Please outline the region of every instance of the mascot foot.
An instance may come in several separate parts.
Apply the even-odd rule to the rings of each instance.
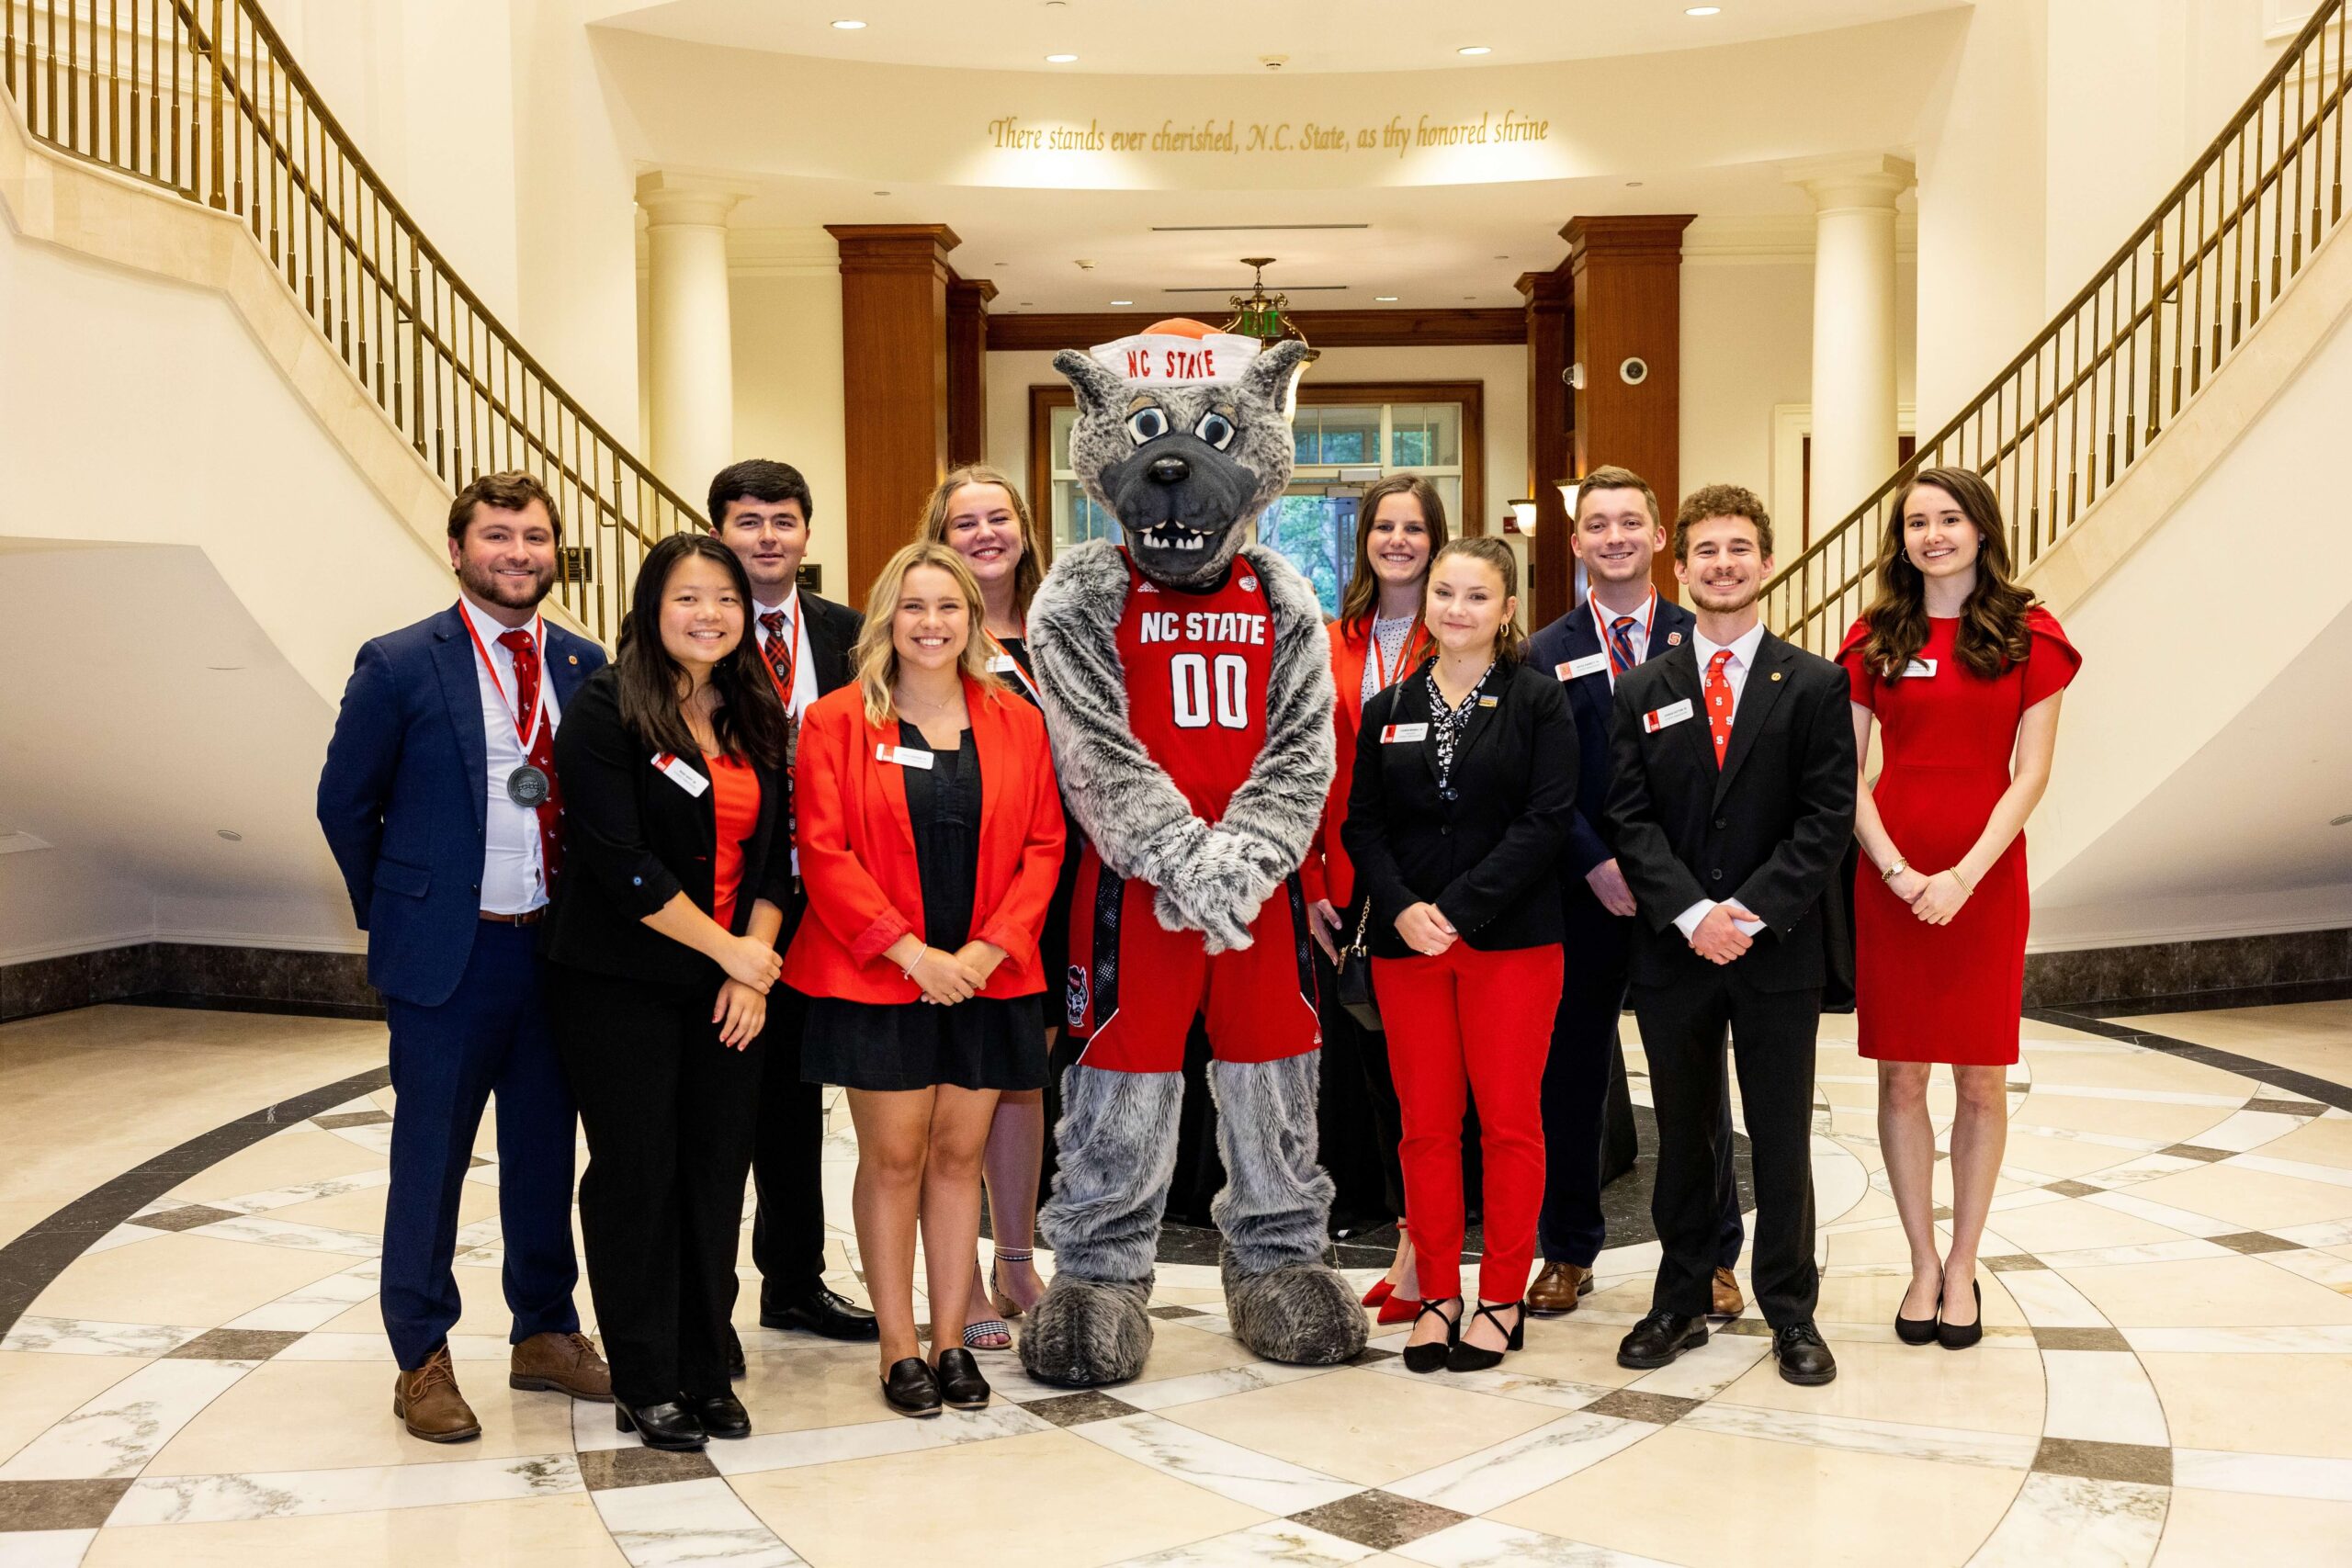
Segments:
[[[1364,1314],[1356,1294],[1336,1270],[1318,1262],[1283,1265],[1262,1274],[1242,1275],[1228,1253],[1222,1267],[1227,1313],[1238,1340],[1265,1359],[1297,1365],[1321,1366],[1346,1363],[1364,1349],[1368,1333]]]
[[[1152,1342],[1152,1321],[1148,1313],[1150,1281],[1115,1282],[1082,1280],[1057,1271],[1038,1304],[1028,1312],[1028,1324],[1019,1339],[1020,1359],[1030,1376],[1043,1382],[1084,1389],[1127,1381],[1140,1375]]]

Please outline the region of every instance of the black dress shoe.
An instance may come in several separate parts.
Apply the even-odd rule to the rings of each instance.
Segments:
[[[752,1432],[752,1423],[744,1405],[730,1392],[708,1396],[684,1396],[682,1401],[710,1438],[726,1439],[748,1438]]]
[[[1976,1304],[1976,1321],[1963,1325],[1957,1325],[1938,1320],[1936,1337],[1944,1348],[1953,1350],[1963,1349],[1976,1345],[1983,1337],[1981,1282],[1971,1280]]]
[[[1442,1339],[1406,1347],[1402,1353],[1403,1363],[1409,1372],[1429,1373],[1444,1369],[1459,1337],[1463,1299],[1459,1295],[1422,1301],[1415,1319],[1416,1327],[1421,1315],[1435,1314],[1446,1323],[1446,1334]],[[1442,1309],[1450,1303],[1456,1311],[1450,1317]]]
[[[952,1348],[939,1352],[935,1367],[935,1376],[941,1397],[948,1406],[961,1410],[974,1410],[986,1407],[990,1401],[991,1390],[971,1352],[962,1348]]]
[[[779,1330],[799,1329],[835,1340],[860,1342],[878,1341],[878,1325],[872,1313],[826,1287],[820,1286],[808,1293],[794,1296],[763,1292],[760,1318],[763,1326]]]
[[[728,1329],[728,1361],[730,1379],[741,1379],[746,1376],[747,1371],[744,1351],[739,1334],[730,1324]]]
[[[624,1433],[636,1432],[647,1448],[678,1451],[698,1451],[706,1446],[707,1435],[691,1408],[675,1402],[632,1407],[616,1400],[616,1429]]]
[[[1471,1344],[1465,1339],[1458,1339],[1449,1352],[1446,1367],[1449,1371],[1466,1372],[1488,1370],[1502,1363],[1505,1351],[1490,1350]],[[1482,1302],[1472,1315],[1486,1317],[1498,1332],[1503,1331],[1499,1310],[1514,1310],[1514,1316],[1506,1338],[1506,1351],[1517,1351],[1524,1345],[1525,1304],[1522,1300],[1516,1303],[1489,1304]]]
[[[1791,1383],[1810,1386],[1828,1383],[1837,1377],[1835,1359],[1811,1319],[1783,1326],[1774,1333],[1773,1350],[1781,1378]]]
[[[913,1417],[937,1416],[943,1411],[941,1382],[930,1364],[919,1357],[910,1357],[894,1363],[880,1383],[887,1402],[900,1414]]]
[[[1618,1365],[1631,1369],[1653,1370],[1668,1366],[1685,1351],[1706,1343],[1709,1332],[1703,1316],[1680,1314],[1658,1308],[1643,1318],[1622,1340],[1616,1355]]]
[[[1937,1310],[1925,1318],[1914,1319],[1902,1315],[1899,1304],[1894,1322],[1898,1339],[1905,1345],[1923,1346],[1937,1342],[1939,1337],[1940,1285],[1937,1300]]]

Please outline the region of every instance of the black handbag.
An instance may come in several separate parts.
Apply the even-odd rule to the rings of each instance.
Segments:
[[[1383,1032],[1383,1023],[1372,984],[1368,942],[1368,931],[1373,901],[1367,893],[1352,942],[1339,953],[1337,960],[1337,994],[1340,1003],[1363,1031],[1374,1033]]]

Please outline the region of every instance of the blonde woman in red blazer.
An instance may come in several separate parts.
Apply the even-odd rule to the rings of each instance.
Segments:
[[[805,1078],[845,1086],[861,1151],[852,1208],[879,1330],[883,1394],[893,1408],[911,1416],[986,1405],[991,1393],[972,1353],[956,1341],[967,1310],[978,1230],[981,1158],[1000,1093],[1042,1088],[1046,1059],[1038,939],[1059,868],[1064,826],[1043,718],[988,671],[981,592],[961,557],[944,545],[919,541],[897,554],[876,580],[855,657],[857,679],[804,711],[796,768],[797,841],[808,907],[784,964],[786,983],[810,998],[800,1066]],[[917,1337],[910,1288],[920,1217],[935,1354],[926,1361]]]
[[[1317,966],[1326,997],[1334,995],[1336,947],[1354,934],[1355,871],[1340,837],[1353,777],[1362,710],[1367,700],[1415,671],[1436,651],[1423,618],[1423,602],[1432,560],[1449,538],[1443,501],[1426,477],[1400,473],[1370,485],[1359,502],[1355,566],[1338,616],[1328,626],[1336,691],[1337,769],[1315,846],[1300,872],[1313,933],[1325,959]],[[1327,1004],[1321,1015],[1327,1052],[1353,1057],[1361,1071],[1387,1211],[1396,1215],[1397,1247],[1388,1272],[1364,1297],[1364,1305],[1382,1308],[1381,1323],[1411,1321],[1418,1305],[1400,1162],[1401,1115],[1383,1034],[1363,1031],[1343,1009]]]

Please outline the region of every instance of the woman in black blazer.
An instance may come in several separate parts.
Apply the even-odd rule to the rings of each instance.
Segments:
[[[751,588],[737,558],[710,536],[673,535],[647,554],[613,660],[579,690],[557,738],[569,863],[556,884],[545,933],[548,1013],[590,1147],[579,1199],[589,1280],[613,1380],[618,1426],[656,1449],[700,1449],[707,1437],[748,1437],[750,1419],[729,1390],[728,1349],[742,1198],[753,1143],[767,994],[781,967],[775,945],[790,893],[787,772],[790,725],[745,628]]]
[[[1485,1370],[1520,1346],[1544,1174],[1539,1090],[1563,975],[1562,927],[1555,869],[1574,817],[1578,741],[1557,681],[1519,661],[1515,557],[1498,538],[1470,537],[1447,544],[1431,566],[1424,619],[1439,650],[1419,671],[1365,703],[1342,838],[1371,902],[1372,967],[1402,1112],[1401,1161],[1423,1303],[1403,1358],[1412,1371]],[[1459,1269],[1464,1222],[1460,1143],[1467,1093],[1476,1095],[1484,1160],[1485,1250],[1479,1270],[1480,1305],[1464,1324]]]

